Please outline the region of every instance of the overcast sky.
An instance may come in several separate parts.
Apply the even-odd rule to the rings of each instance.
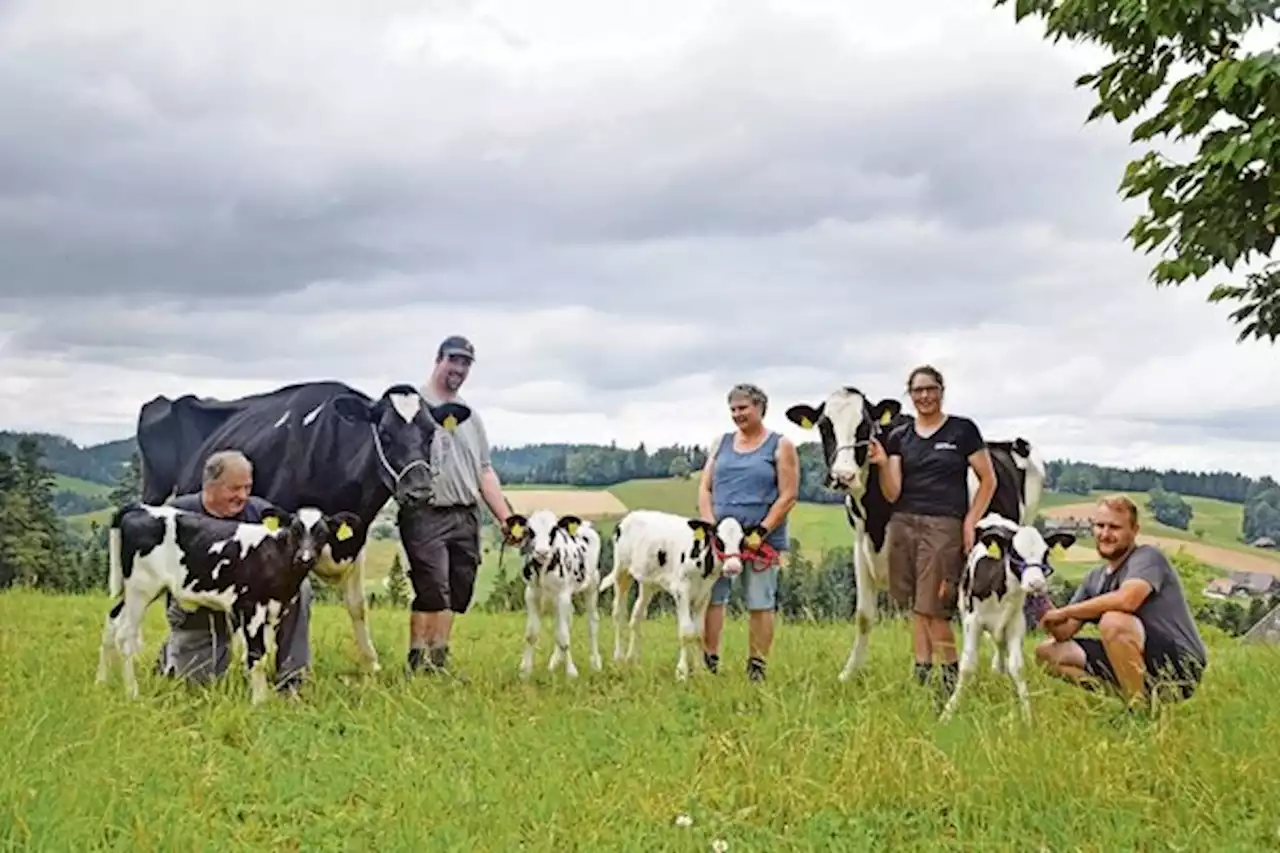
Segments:
[[[235,396],[306,379],[340,378],[375,396],[391,383],[423,381],[441,337],[458,331],[475,341],[479,358],[465,391],[499,444],[559,441],[703,443],[730,426],[724,394],[735,381],[756,381],[771,395],[770,424],[797,438],[782,410],[846,383],[901,400],[908,369],[927,360],[946,374],[949,410],[975,418],[988,438],[1028,437],[1046,457],[1280,475],[1280,352],[1268,344],[1238,344],[1225,308],[1204,303],[1208,285],[1158,290],[1145,279],[1152,259],[1132,253],[1123,236],[1139,209],[1115,193],[1130,151],[1122,129],[1082,122],[1093,101],[1071,81],[1093,65],[1084,51],[1041,41],[1040,27],[984,0],[773,0],[349,2],[200,3],[9,0],[0,20],[0,428],[55,431],[84,444],[131,435],[139,404],[157,394]]]

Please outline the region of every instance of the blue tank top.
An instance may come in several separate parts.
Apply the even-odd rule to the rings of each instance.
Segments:
[[[779,494],[777,477],[776,454],[780,433],[770,432],[764,442],[753,451],[738,452],[733,447],[734,433],[725,433],[715,453],[711,488],[713,512],[717,519],[733,517],[746,527],[762,523]],[[767,537],[767,542],[778,551],[785,551],[788,545],[787,520],[786,519]]]

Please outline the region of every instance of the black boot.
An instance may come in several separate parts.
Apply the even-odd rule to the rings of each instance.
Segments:
[[[916,662],[914,665],[914,679],[918,685],[923,686],[928,683],[932,672],[932,663],[922,663]]]
[[[424,658],[425,649],[419,648],[411,648],[408,653],[405,667],[406,677],[411,677],[424,668]]]
[[[945,697],[949,698],[955,689],[958,678],[958,662],[941,664],[942,684],[942,692]]]
[[[762,658],[753,656],[748,661],[746,670],[749,681],[762,682],[766,679],[766,661]]]
[[[716,674],[718,673],[719,663],[719,655],[717,654],[709,653],[704,651],[704,663],[706,667],[711,673]]]

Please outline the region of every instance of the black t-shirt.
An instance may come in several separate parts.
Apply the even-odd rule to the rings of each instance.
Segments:
[[[978,427],[970,419],[950,414],[940,428],[926,439],[918,434],[913,421],[896,428],[888,437],[885,448],[887,454],[900,456],[902,460],[902,491],[893,507],[895,512],[962,518],[968,512],[969,500],[967,480],[968,456],[986,446]]]

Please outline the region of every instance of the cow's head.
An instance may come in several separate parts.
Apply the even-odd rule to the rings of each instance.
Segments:
[[[700,561],[709,554],[713,560],[720,563],[723,574],[730,576],[738,574],[743,570],[743,549],[748,545],[755,546],[755,540],[748,537],[756,537],[762,540],[765,534],[764,528],[758,525],[754,526],[747,530],[734,518],[727,517],[713,525],[701,519],[690,518],[688,523],[693,532],[695,544],[692,556],[695,561]]]
[[[427,403],[415,388],[407,384],[389,387],[377,401],[369,402],[356,395],[342,395],[333,401],[334,410],[348,422],[368,425],[371,432],[374,454],[381,481],[391,492],[397,503],[404,506],[420,505],[430,501],[432,474],[430,448],[436,430],[442,428],[450,431],[471,417],[471,410],[464,404],[450,402],[434,406]]]
[[[989,558],[1006,561],[1013,575],[1018,578],[1023,592],[1040,596],[1047,593],[1047,578],[1054,572],[1048,554],[1055,547],[1069,548],[1076,538],[1068,533],[1055,533],[1045,538],[1034,526],[1020,526],[1008,519],[996,514],[989,514],[976,525],[976,542],[969,559]]]
[[[824,452],[828,487],[861,493],[865,490],[868,478],[869,441],[873,438],[882,441],[889,431],[906,417],[901,414],[901,403],[892,399],[885,399],[872,405],[857,388],[845,387],[832,392],[817,408],[807,404],[792,405],[785,413],[788,420],[805,429],[817,428]]]
[[[277,533],[277,537],[283,537],[295,568],[307,573],[314,568],[327,545],[335,562],[350,559],[358,553],[362,539],[357,535],[362,521],[357,514],[343,511],[328,516],[315,507],[302,507],[295,514],[273,507],[263,512],[261,523]]]
[[[534,512],[527,517],[519,514],[513,514],[508,517],[508,530],[511,541],[517,544],[529,559],[545,568],[549,567],[555,551],[554,544],[559,537],[571,538],[576,535],[583,521],[578,516],[568,515],[557,518],[556,513],[543,509]]]

